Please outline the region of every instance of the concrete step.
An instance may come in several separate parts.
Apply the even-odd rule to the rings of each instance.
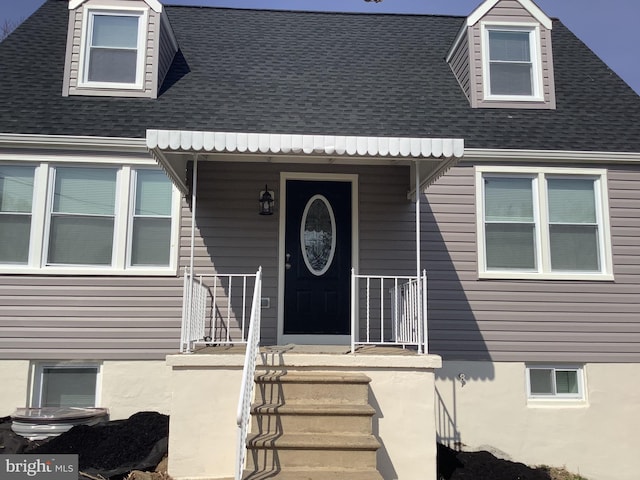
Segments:
[[[303,469],[294,469],[285,471],[279,470],[271,470],[256,472],[247,472],[242,476],[243,480],[265,480],[269,479],[276,480],[383,480],[383,478],[377,470],[362,470],[344,469],[340,470],[322,469],[307,470]]]
[[[253,467],[254,471],[277,469],[285,471],[292,469],[319,469],[330,467],[334,470],[348,469],[357,470],[366,470],[375,469],[376,463],[376,452],[380,445],[378,441],[371,435],[341,434],[343,435],[311,434],[259,434],[250,436],[247,441],[248,454],[247,459],[247,467]]]
[[[252,406],[252,422],[251,431],[255,433],[298,433],[335,434],[340,433],[363,434],[371,434],[372,418],[376,411],[369,405],[301,404],[294,404],[280,405],[275,404],[257,405]]]
[[[256,375],[256,404],[271,404],[281,405],[294,403],[317,404],[355,404],[364,405],[368,404],[368,385],[370,380],[365,374],[333,372],[304,372],[278,371]]]

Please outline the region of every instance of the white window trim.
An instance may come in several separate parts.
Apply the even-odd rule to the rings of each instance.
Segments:
[[[476,166],[476,206],[478,261],[478,276],[482,279],[520,279],[543,280],[575,280],[614,281],[609,215],[607,169],[564,168],[544,167]],[[483,179],[486,174],[505,174],[513,176],[521,175],[534,178],[534,215],[536,223],[536,246],[537,270],[487,270],[486,261],[484,218],[484,190]],[[600,272],[573,272],[551,271],[547,230],[548,226],[546,209],[547,203],[544,176],[565,176],[589,177],[596,179],[595,196],[599,238]],[[545,194],[538,198],[541,191]]]
[[[582,406],[586,404],[587,397],[586,394],[585,367],[581,365],[571,364],[564,365],[562,364],[526,364],[526,385],[527,401],[530,406],[557,406],[561,404]],[[532,394],[531,389],[530,370],[540,369],[551,370],[554,372],[554,385],[555,383],[555,373],[557,370],[564,371],[577,371],[578,394]]]
[[[116,90],[140,90],[144,89],[145,72],[146,42],[148,34],[148,10],[138,8],[124,7],[110,7],[106,6],[96,7],[92,7],[85,5],[83,8],[83,20],[80,49],[78,71],[78,88],[94,88]],[[92,34],[93,18],[96,14],[134,16],[138,17],[138,37],[137,48],[136,79],[135,83],[99,82],[93,82],[88,80],[89,55],[90,53],[89,41]]]
[[[33,365],[33,371],[32,376],[33,380],[31,392],[31,407],[38,408],[42,407],[42,390],[44,370],[46,368],[62,369],[67,368],[89,368],[96,369],[96,380],[95,401],[93,407],[100,407],[102,396],[102,371],[101,364],[97,362],[89,362],[83,361],[79,362],[73,361],[63,361],[55,362],[38,362]]]
[[[131,170],[143,168],[160,168],[153,162],[136,162],[124,164],[113,159],[109,161],[102,158],[100,162],[56,161],[38,163],[31,160],[1,162],[8,164],[35,166],[29,254],[29,259],[27,265],[11,264],[0,264],[0,274],[102,275],[107,276],[121,275],[148,276],[171,276],[177,274],[179,249],[179,235],[181,204],[181,196],[175,185],[172,185],[171,216],[170,260],[168,266],[129,266],[128,261],[130,218],[132,213],[130,200],[131,190]],[[116,211],[114,227],[114,240],[112,262],[110,266],[88,265],[47,265],[48,234],[53,193],[52,184],[53,178],[52,169],[71,165],[95,168],[105,167],[118,168],[116,191]]]
[[[481,22],[481,49],[482,55],[484,100],[501,101],[540,102],[544,101],[543,80],[542,65],[540,25],[536,23],[520,23],[496,22]],[[532,79],[532,95],[497,95],[491,94],[490,83],[490,61],[489,32],[493,30],[496,31],[516,31],[520,32],[524,31],[529,32],[531,62],[533,70]]]

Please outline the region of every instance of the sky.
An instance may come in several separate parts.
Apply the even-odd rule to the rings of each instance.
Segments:
[[[640,95],[640,29],[637,25],[640,21],[640,0],[535,0],[537,5],[550,17],[558,18],[569,28],[636,91]],[[194,5],[267,9],[309,10],[380,13],[402,13],[467,15],[480,4],[482,0],[383,0],[379,3],[369,2],[361,0],[160,0],[166,5]],[[0,0],[0,24],[7,20],[16,22],[30,16],[45,0]]]

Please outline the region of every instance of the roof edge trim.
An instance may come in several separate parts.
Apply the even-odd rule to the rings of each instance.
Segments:
[[[552,30],[552,20],[531,0],[515,0],[548,30]],[[500,0],[486,0],[481,4],[467,17],[467,26],[473,26],[489,12]]]
[[[314,135],[262,133],[168,130],[157,130],[149,129],[146,136],[146,145],[149,150],[167,151],[228,153],[283,154],[300,154],[313,155],[324,154],[334,156],[360,156],[418,158],[461,158],[464,154],[464,140],[459,138],[418,138]]]
[[[530,150],[466,148],[463,161],[500,162],[508,162],[537,161],[550,163],[557,162],[586,163],[629,163],[631,164],[640,163],[640,152],[618,152],[559,150]]]
[[[163,9],[163,5],[157,0],[143,0],[147,5],[157,13],[161,13]],[[77,8],[88,0],[69,0],[68,9],[73,10]]]
[[[0,133],[0,147],[15,148],[53,148],[76,149],[87,149],[147,152],[145,138],[111,137],[77,136],[57,135],[25,134],[12,134]]]

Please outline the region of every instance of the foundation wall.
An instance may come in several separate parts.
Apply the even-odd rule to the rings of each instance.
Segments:
[[[436,376],[436,417],[438,437],[443,443],[468,449],[497,449],[516,461],[532,465],[560,466],[594,480],[637,480],[637,435],[640,430],[640,386],[636,380],[640,374],[640,364],[589,363],[584,366],[585,400],[550,400],[533,402],[527,399],[526,382],[526,364],[517,362],[484,362],[446,361]],[[460,374],[464,374],[465,384],[460,381]]]

